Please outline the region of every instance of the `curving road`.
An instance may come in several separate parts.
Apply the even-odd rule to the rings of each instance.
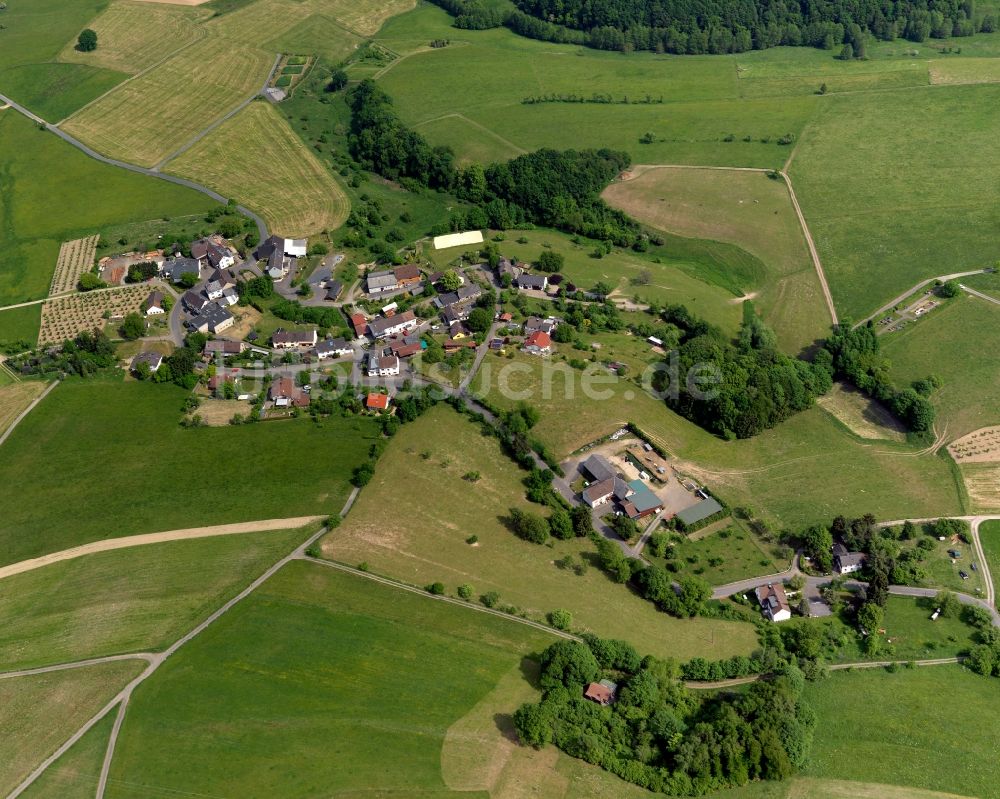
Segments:
[[[908,290],[893,299],[865,318],[853,325],[854,330],[863,325],[889,311],[904,300],[922,288],[937,281],[945,282],[983,273],[990,271],[986,269],[977,269],[977,270],[948,274],[929,278],[919,282]],[[963,286],[962,288],[971,293],[978,293]]]
[[[39,117],[7,96],[0,94],[0,102],[5,103],[40,126],[53,133],[61,139],[99,162],[127,170],[150,177],[170,182],[199,192],[224,205],[228,203],[228,199],[207,187],[190,180],[114,159],[102,155],[52,124]],[[269,236],[267,225],[262,218],[242,205],[237,205],[239,212],[253,220],[257,227],[261,242]]]

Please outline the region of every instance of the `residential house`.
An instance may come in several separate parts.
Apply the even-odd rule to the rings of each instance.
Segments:
[[[393,269],[393,273],[399,287],[402,288],[420,284],[422,281],[422,274],[416,264],[409,264],[396,267]]]
[[[309,395],[296,385],[294,380],[289,377],[282,377],[272,383],[268,390],[268,399],[277,407],[307,407],[310,403]]]
[[[558,320],[552,317],[546,319],[542,319],[538,317],[532,316],[525,321],[523,328],[525,335],[529,335],[534,332],[541,331],[551,335],[558,325]]]
[[[223,357],[228,357],[240,354],[246,350],[248,345],[243,342],[224,339],[211,340],[206,342],[203,351],[203,356],[209,358],[219,355]]]
[[[602,680],[599,682],[591,682],[586,688],[584,694],[585,698],[605,706],[613,704],[616,700],[617,684],[609,680]]]
[[[408,332],[417,327],[416,317],[412,309],[389,317],[382,317],[371,320],[367,325],[369,335],[374,339],[380,339]]]
[[[791,618],[791,610],[782,583],[777,583],[756,588],[756,596],[765,616],[773,622],[785,621]]]
[[[202,293],[192,289],[185,292],[182,296],[182,301],[185,307],[192,313],[200,313],[211,301]]]
[[[513,320],[513,315],[509,312],[502,312],[498,317],[498,321],[505,325],[509,325]]]
[[[325,299],[329,301],[337,301],[343,292],[344,287],[342,282],[338,280],[332,280],[326,283],[326,292]]]
[[[234,287],[228,287],[224,289],[222,296],[221,296],[218,301],[221,306],[228,307],[237,304],[239,301],[239,295],[237,291]]]
[[[524,343],[523,350],[528,353],[543,356],[548,356],[551,352],[551,338],[549,334],[543,331],[536,331],[527,336]]]
[[[595,483],[591,483],[581,494],[583,500],[590,508],[595,508],[610,501],[614,495],[615,479],[612,478]]]
[[[393,271],[385,271],[369,272],[366,277],[366,292],[369,294],[379,294],[398,289],[399,285]]]
[[[209,300],[218,300],[223,297],[226,287],[224,283],[220,280],[210,280],[205,287],[205,292]]]
[[[848,574],[860,571],[864,565],[867,556],[861,552],[852,552],[842,543],[838,541],[833,544],[833,568],[839,575]]]
[[[286,239],[273,235],[259,244],[253,255],[258,260],[269,260],[275,251],[291,257],[304,257],[307,253],[307,239]]]
[[[275,249],[271,253],[267,260],[267,268],[266,272],[271,279],[276,282],[282,280],[289,272],[294,264],[294,260],[285,256],[283,252],[279,249]]]
[[[449,338],[443,342],[443,348],[446,354],[450,354],[466,348],[471,349],[475,348],[475,342],[471,340],[461,340],[453,338]]]
[[[516,265],[509,259],[502,257],[499,262],[497,268],[498,277],[502,279],[505,275],[509,275],[512,282],[517,280],[524,272],[524,269]]]
[[[276,349],[304,349],[314,347],[317,343],[318,337],[315,329],[308,331],[286,331],[279,329],[272,334],[271,339],[272,347]]]
[[[517,288],[524,290],[532,290],[545,291],[548,286],[548,277],[544,275],[536,275],[525,273],[518,276],[514,282]]]
[[[204,265],[206,264],[216,269],[227,269],[235,264],[235,257],[232,250],[227,246],[221,237],[202,238],[191,244],[191,257]]]
[[[354,347],[344,339],[339,338],[337,339],[328,339],[321,341],[316,344],[315,351],[316,356],[320,360],[333,357],[342,357],[354,354]]]
[[[197,332],[217,334],[231,327],[235,322],[235,317],[227,310],[214,302],[210,302],[193,318],[186,323],[190,330]]]
[[[350,322],[354,330],[356,336],[360,338],[364,336],[367,328],[368,322],[367,318],[361,313],[354,313],[350,315]]]
[[[443,321],[450,327],[457,323],[462,322],[468,319],[472,308],[468,305],[453,304],[445,307],[441,314]]]
[[[380,412],[388,409],[390,401],[389,395],[379,392],[372,392],[367,395],[365,404],[367,409]]]
[[[142,310],[145,316],[161,315],[165,313],[164,304],[164,294],[160,291],[152,291],[145,300],[142,305]]]
[[[482,295],[482,288],[475,283],[461,286],[457,291],[441,294],[435,297],[433,301],[437,307],[443,309],[463,303],[467,303],[476,300]]]
[[[161,354],[153,352],[141,352],[133,358],[130,369],[134,372],[137,372],[141,364],[146,364],[149,368],[150,372],[156,372],[160,367],[164,359]]]
[[[393,355],[385,356],[377,353],[370,353],[368,358],[367,373],[369,377],[379,377],[398,376],[401,370],[399,357]]]
[[[201,268],[200,263],[193,258],[177,258],[169,259],[165,262],[162,273],[165,278],[175,283],[180,283],[185,274],[193,274],[196,279],[200,278]]]

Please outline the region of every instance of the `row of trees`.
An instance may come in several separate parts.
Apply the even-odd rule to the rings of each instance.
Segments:
[[[837,324],[816,358],[816,363],[825,365],[837,376],[848,380],[869,396],[886,404],[895,415],[913,432],[922,433],[932,430],[935,417],[934,407],[927,398],[912,387],[898,389],[892,382],[889,374],[890,362],[880,353],[880,344],[873,322],[854,329],[848,324]]]
[[[668,394],[667,403],[672,409],[710,431],[726,438],[748,438],[811,406],[816,396],[826,393],[833,383],[828,366],[818,361],[814,364],[787,356],[778,348],[775,336],[754,313],[747,314],[735,344],[719,329],[694,316],[683,306],[669,306],[662,312],[661,319],[676,329],[670,338],[677,342],[678,369],[659,372],[653,386]]]
[[[544,692],[540,703],[523,705],[514,715],[515,728],[522,742],[537,747],[553,743],[568,754],[601,766],[630,782],[663,794],[691,796],[742,785],[754,779],[785,779],[806,761],[811,744],[815,715],[801,699],[804,675],[792,665],[769,681],[754,684],[743,694],[721,694],[703,699],[688,691],[679,680],[676,664],[649,656],[640,659],[634,649],[625,643],[587,638],[585,643],[561,640],[542,652],[541,686]],[[586,684],[606,676],[619,684],[615,703],[603,707],[582,697]]]
[[[407,128],[396,114],[390,97],[368,78],[349,91],[346,98],[351,111],[349,146],[353,157],[365,168],[391,179],[453,192],[478,208],[467,213],[465,223],[474,212],[473,226],[510,229],[530,222],[628,246],[638,239],[639,227],[631,218],[601,201],[599,194],[631,161],[626,153],[608,150],[558,151],[546,149],[523,155],[507,162],[456,168],[453,151],[446,147],[432,147],[421,135]]]

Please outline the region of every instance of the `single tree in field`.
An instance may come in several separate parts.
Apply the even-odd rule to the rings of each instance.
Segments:
[[[854,59],[854,48],[850,42],[844,44],[839,56],[839,60],[848,61]]]
[[[83,52],[90,52],[96,50],[98,41],[97,33],[93,30],[88,28],[79,33],[77,49]]]
[[[137,312],[132,312],[125,317],[120,328],[120,332],[124,339],[134,340],[142,337],[146,332],[146,324],[142,315]]]

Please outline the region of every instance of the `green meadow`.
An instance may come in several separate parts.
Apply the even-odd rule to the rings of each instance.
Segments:
[[[442,797],[453,795],[442,774],[441,751],[449,727],[492,690],[502,676],[518,669],[521,658],[555,640],[550,635],[509,621],[453,607],[310,563],[291,563],[184,648],[136,691],[116,750],[107,795],[113,797],[191,793],[219,795],[298,797],[333,791],[346,796],[372,793]],[[494,730],[497,722],[491,716],[482,723]],[[462,795],[486,798],[485,791]]]
[[[56,63],[56,58],[67,42],[73,40],[89,21],[106,8],[108,0],[32,0],[28,2],[9,2],[6,10],[2,12],[2,46],[0,50],[0,91],[50,122],[57,122],[79,108],[112,88],[127,77],[124,73],[80,64]]]
[[[28,799],[91,799],[95,794],[109,738],[117,714],[111,712],[102,719],[45,771],[22,795]]]
[[[5,143],[0,153],[0,237],[5,242],[0,255],[0,306],[47,297],[61,242],[97,233],[112,225],[207,211],[216,204],[209,198],[185,188],[98,163],[50,133],[40,131],[22,116],[10,110],[0,112],[0,139]],[[4,312],[0,312],[0,336],[29,338],[29,318],[39,311],[18,311],[14,321],[4,323]]]
[[[58,387],[22,422],[6,442],[0,466],[0,482],[7,488],[0,497],[0,563],[9,563],[100,539],[159,531],[252,520],[339,512],[348,493],[351,470],[364,460],[377,428],[368,418],[332,418],[318,424],[307,418],[243,426],[187,429],[178,425],[186,392],[176,387],[111,379],[71,380]]]
[[[283,530],[162,543],[97,553],[5,578],[0,585],[0,671],[32,667],[137,651],[156,651],[164,649],[307,538],[307,530]]]

